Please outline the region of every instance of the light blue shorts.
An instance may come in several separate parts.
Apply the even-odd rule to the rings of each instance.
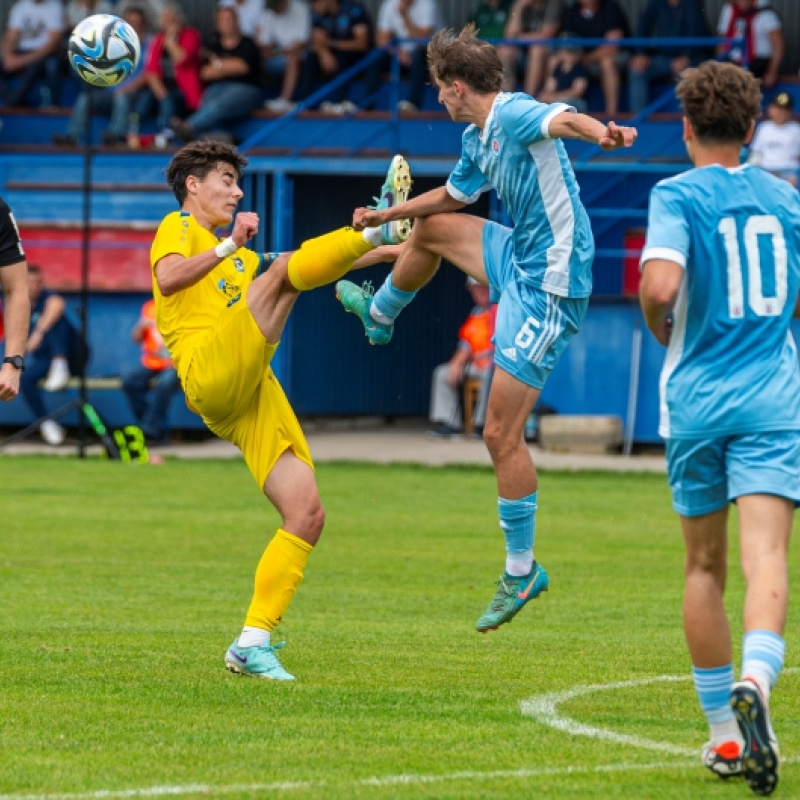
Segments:
[[[666,451],[669,483],[673,496],[673,507],[678,514],[688,517],[701,516],[718,510],[742,495],[767,494],[787,498],[800,505],[800,431],[782,431],[739,435],[701,440],[668,440]]]
[[[494,222],[486,222],[483,231],[483,256],[492,299],[498,302],[494,340],[495,346],[494,363],[525,384],[538,389],[542,388],[554,366],[583,321],[588,305],[588,298],[565,298],[550,293],[522,281],[514,265],[511,229]]]

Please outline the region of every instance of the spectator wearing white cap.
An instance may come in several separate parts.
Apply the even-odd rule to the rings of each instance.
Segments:
[[[767,111],[768,119],[758,125],[750,147],[749,161],[797,186],[800,166],[800,124],[793,119],[793,96],[787,92],[780,92],[769,103]]]

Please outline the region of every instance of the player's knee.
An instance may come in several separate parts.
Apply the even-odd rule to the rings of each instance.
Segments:
[[[285,520],[286,527],[291,530],[300,538],[314,545],[321,535],[325,522],[325,512],[321,502],[315,500],[292,514],[292,518]]]
[[[510,434],[507,428],[501,427],[496,420],[487,419],[483,434],[484,441],[494,463],[501,461],[506,457],[512,453],[518,443],[515,437]]]

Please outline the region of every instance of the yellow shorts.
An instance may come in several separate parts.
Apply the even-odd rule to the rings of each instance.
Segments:
[[[185,381],[185,390],[188,401],[212,432],[236,445],[240,450],[261,491],[269,474],[284,451],[291,448],[296,456],[313,468],[313,461],[301,427],[269,364],[278,344],[268,344],[243,300],[221,313],[204,343],[196,348],[191,358]]]

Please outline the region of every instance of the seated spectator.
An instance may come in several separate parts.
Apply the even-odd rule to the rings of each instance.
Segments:
[[[57,105],[60,96],[61,76],[63,63],[60,54],[61,43],[66,27],[64,8],[59,0],[17,0],[10,10],[7,26],[0,47],[0,99],[7,106],[27,106],[27,96],[41,78],[43,79],[40,89],[40,106],[47,107]]]
[[[720,47],[719,54],[728,60],[746,67],[756,77],[761,79],[762,86],[767,89],[772,88],[777,82],[785,49],[785,45],[780,18],[763,0],[732,0],[723,6],[718,22],[717,33],[722,37],[744,39],[744,46],[734,45],[724,45]]]
[[[428,435],[439,438],[446,438],[459,435],[463,432],[460,401],[463,382],[468,377],[480,378],[484,381],[473,419],[473,426],[477,432],[481,432],[484,426],[489,384],[494,350],[492,340],[495,325],[496,305],[491,303],[489,288],[468,277],[467,286],[475,305],[459,331],[458,345],[450,360],[436,367],[433,374],[431,391],[430,420],[435,426]]]
[[[89,126],[88,118],[90,104],[92,113],[110,117],[109,127],[101,133],[103,144],[112,145],[124,142],[128,131],[129,118],[136,100],[147,84],[144,66],[146,58],[142,57],[133,75],[120,86],[111,88],[102,88],[85,85],[78,95],[68,125],[67,134],[53,134],[53,142],[58,145],[74,146],[84,138]],[[122,18],[136,31],[144,53],[148,44],[147,21],[144,7],[129,5],[123,13]]]
[[[241,35],[236,10],[229,7],[219,7],[216,11],[216,31],[208,47],[206,63],[202,66],[200,75],[206,86],[200,105],[197,110],[184,121],[176,117],[171,120],[170,127],[181,140],[189,142],[201,134],[217,130],[248,116],[263,104],[263,92],[261,85],[260,52],[253,38]]]
[[[303,99],[307,98],[321,82],[327,82],[365,57],[370,48],[371,22],[362,4],[351,0],[311,0],[311,43],[302,65],[299,95]],[[347,99],[347,86],[342,86],[332,95],[333,99],[324,104],[324,110],[344,113],[356,110],[356,106]]]
[[[200,71],[201,36],[198,30],[187,25],[183,10],[176,2],[166,2],[162,7],[159,17],[159,31],[153,38],[147,50],[145,67],[146,87],[134,103],[134,119],[138,120],[150,116],[155,112],[157,129],[172,137],[173,133],[169,127],[170,121],[192,112],[199,106],[203,88]]]
[[[620,68],[624,66],[627,60],[627,54],[612,41],[629,36],[629,27],[626,15],[616,0],[575,0],[572,4],[566,8],[562,16],[562,29],[574,32],[579,38],[592,39],[608,39],[610,44],[584,48],[583,61],[592,79],[599,78],[604,96],[606,116],[613,117],[618,113],[621,81]]]
[[[800,169],[800,123],[793,120],[793,97],[786,92],[781,92],[770,101],[767,111],[768,119],[759,124],[749,148],[749,162],[754,164],[788,181],[794,186],[798,187],[798,169]]]
[[[579,47],[565,46],[556,50],[549,62],[549,69],[550,73],[537,99],[544,103],[550,104],[558,102],[563,102],[569,104],[581,113],[585,113],[587,109],[586,93],[589,85],[589,75],[582,62],[582,52]],[[569,39],[576,38],[573,33],[564,33],[562,38]]]
[[[310,8],[304,0],[267,0],[267,7],[262,14],[257,36],[257,43],[260,47],[264,71],[269,78],[280,77],[281,85],[278,96],[267,101],[266,108],[272,111],[282,113],[290,110],[294,107],[293,98],[298,85],[301,62],[311,38],[311,15]]]
[[[178,376],[155,322],[155,302],[151,299],[143,305],[140,318],[132,330],[132,339],[141,345],[140,365],[122,375],[122,388],[127,397],[134,415],[148,442],[153,443],[163,442],[168,434],[168,417],[170,404],[174,395],[181,389]],[[155,379],[155,386],[151,389],[151,384]],[[152,390],[152,398],[147,398]]]
[[[89,16],[96,14],[118,14],[119,12],[115,10],[115,6],[108,0],[69,0],[66,6],[67,36],[78,23]]]
[[[391,46],[395,39],[408,38],[427,39],[436,31],[443,27],[443,19],[437,0],[383,0],[379,8],[376,39],[376,48],[388,48],[385,56],[370,64],[367,72],[365,89],[368,99],[366,107],[374,106],[380,87],[383,73],[391,68],[391,53],[398,57],[402,73],[408,77],[408,97],[399,101],[397,110],[409,113],[417,112],[422,106],[425,85],[428,81],[427,52],[424,44],[401,44],[395,48]]]
[[[683,70],[690,66],[696,66],[709,55],[703,48],[681,47],[652,49],[638,48],[629,63],[629,93],[631,110],[637,113],[643,110],[650,102],[650,88],[652,83],[669,78],[676,83]],[[701,6],[694,0],[649,0],[638,21],[635,38],[701,38],[710,36],[709,27]]]
[[[219,0],[218,7],[229,7],[234,8],[237,12],[240,29],[243,35],[248,36],[255,39],[261,20],[264,7],[264,0]]]
[[[44,390],[50,392],[62,391],[67,385],[72,373],[80,373],[86,360],[87,352],[79,332],[66,315],[66,305],[63,297],[45,288],[41,269],[33,265],[28,265],[28,284],[31,309],[30,326],[25,362],[25,369],[21,377],[20,392],[37,420],[48,415],[37,383],[45,377]],[[53,420],[43,420],[40,425],[40,435],[49,445],[58,445],[64,442],[65,429]]]
[[[563,11],[563,0],[515,0],[504,34],[506,39],[528,40],[553,38],[559,33]],[[545,44],[533,44],[523,48],[513,45],[506,45],[498,48],[498,53],[503,63],[506,77],[504,87],[505,91],[513,91],[517,84],[519,60],[522,54],[524,65],[523,91],[531,96],[536,96],[546,77],[549,46]]]
[[[467,22],[474,24],[481,38],[488,41],[494,41],[503,39],[506,26],[509,20],[513,0],[483,0],[469,17]]]

